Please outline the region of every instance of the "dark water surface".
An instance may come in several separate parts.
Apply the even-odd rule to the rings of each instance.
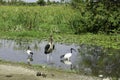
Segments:
[[[106,77],[115,77],[116,79],[120,77],[120,51],[119,49],[117,50],[109,48],[110,49],[105,49],[101,47],[98,46],[86,45],[85,44],[77,45],[73,43],[74,44],[67,44],[55,43],[55,49],[52,53],[50,62],[47,62],[47,57],[44,53],[44,49],[45,45],[49,42],[45,41],[40,41],[36,40],[32,41],[13,40],[9,40],[1,39],[0,42],[0,59],[15,62],[22,62],[27,63],[27,59],[28,55],[26,52],[28,46],[30,46],[32,50],[34,53],[33,58],[33,62],[32,60],[31,64],[39,64],[48,65],[53,67],[53,66],[57,68],[66,69],[73,69],[77,71],[78,73],[82,73],[86,75],[92,75],[97,76],[102,74],[103,75]],[[76,49],[76,52],[73,51],[72,56],[70,59],[70,62],[61,61],[60,56],[66,53],[70,52],[70,48],[72,48]],[[72,67],[71,65],[72,63]]]

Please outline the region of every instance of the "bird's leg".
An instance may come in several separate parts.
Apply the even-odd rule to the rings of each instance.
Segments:
[[[52,61],[52,54],[50,54],[50,61]]]
[[[48,53],[47,55],[47,62],[49,62],[49,59],[50,55]]]
[[[72,71],[73,69],[73,65],[71,63],[70,68]]]

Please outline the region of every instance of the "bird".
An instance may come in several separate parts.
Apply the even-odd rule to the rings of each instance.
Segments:
[[[26,51],[28,55],[27,60],[27,62],[30,66],[30,62],[33,61],[33,53],[30,48],[29,45],[27,50],[28,51]]]
[[[28,46],[27,53],[29,55],[33,55],[33,53],[30,48],[30,46]]]
[[[60,58],[62,58],[69,61],[71,56],[72,56],[72,52],[74,49],[75,53],[77,51],[73,48],[70,49],[71,52],[70,53],[66,53],[66,54],[60,56]]]
[[[51,35],[50,34],[49,43],[45,45],[44,53],[47,55],[47,62],[49,59],[49,54],[52,53],[53,49],[54,51],[55,46],[53,42],[53,36]]]

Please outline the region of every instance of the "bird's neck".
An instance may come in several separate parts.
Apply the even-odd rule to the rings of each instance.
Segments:
[[[71,52],[72,54],[72,50],[71,48]]]
[[[53,43],[51,42],[49,44],[51,49],[52,46],[53,48]]]

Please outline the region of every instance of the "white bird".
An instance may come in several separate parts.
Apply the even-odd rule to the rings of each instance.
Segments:
[[[72,51],[73,49],[76,53],[76,50],[73,48],[70,49],[71,52],[70,53],[66,53],[66,54],[60,56],[60,58],[61,58],[65,59],[69,61],[69,60],[72,55]]]
[[[27,55],[28,53],[27,61],[30,66],[30,62],[33,61],[33,53],[28,45]]]
[[[27,54],[29,55],[33,55],[33,53],[28,45]]]

